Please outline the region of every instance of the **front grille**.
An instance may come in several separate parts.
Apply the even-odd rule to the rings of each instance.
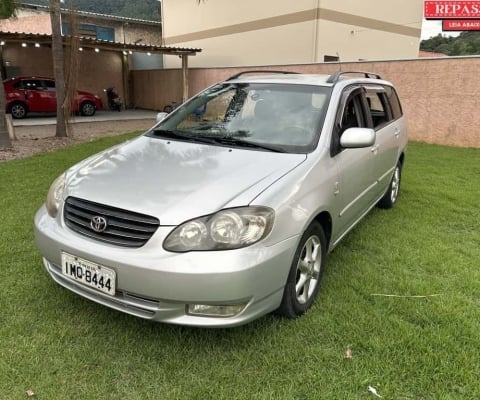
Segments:
[[[64,212],[64,219],[67,226],[74,231],[85,236],[92,238],[118,246],[135,248],[143,246],[151,237],[155,232],[159,225],[159,220],[154,217],[121,209],[73,197],[68,197],[65,203]],[[103,217],[107,223],[106,229],[100,233],[96,231],[91,227],[91,222],[93,217]]]

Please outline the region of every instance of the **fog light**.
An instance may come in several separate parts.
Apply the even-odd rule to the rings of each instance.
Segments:
[[[191,315],[210,317],[219,317],[221,318],[232,317],[238,314],[243,311],[247,304],[227,305],[215,305],[193,304],[187,304],[187,313]]]

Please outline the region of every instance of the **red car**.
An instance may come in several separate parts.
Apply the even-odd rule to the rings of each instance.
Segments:
[[[25,118],[28,113],[47,112],[56,112],[56,97],[55,82],[52,78],[32,77],[16,77],[4,81],[4,85],[6,97],[6,111],[11,114],[13,118],[18,119]],[[93,116],[98,109],[102,109],[102,102],[99,97],[91,93],[83,91],[77,91],[73,107],[73,111],[85,116]]]

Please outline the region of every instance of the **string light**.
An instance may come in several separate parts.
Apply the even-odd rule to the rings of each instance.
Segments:
[[[123,55],[132,55],[134,51],[130,50],[122,50]],[[30,43],[31,46],[32,45],[36,48],[41,48],[41,44],[37,42],[38,43]],[[22,42],[20,47],[26,48],[30,45],[27,42]],[[0,46],[5,46],[6,42],[3,40],[0,41]],[[85,48],[81,47],[77,47],[79,52],[83,52]],[[100,48],[94,48],[94,53],[98,53],[100,52]],[[146,52],[147,56],[151,56],[153,54],[150,52]]]

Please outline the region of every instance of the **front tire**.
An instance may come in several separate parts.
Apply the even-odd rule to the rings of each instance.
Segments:
[[[397,203],[400,192],[401,174],[402,165],[400,161],[399,161],[396,166],[389,186],[384,196],[380,200],[377,205],[379,208],[386,209],[390,209]]]
[[[320,283],[324,268],[326,255],[326,241],[324,231],[321,225],[317,222],[313,222],[307,229],[302,236],[294,257],[284,290],[282,301],[280,306],[277,310],[278,315],[288,318],[293,319],[305,313],[312,305],[316,297],[320,287]]]

